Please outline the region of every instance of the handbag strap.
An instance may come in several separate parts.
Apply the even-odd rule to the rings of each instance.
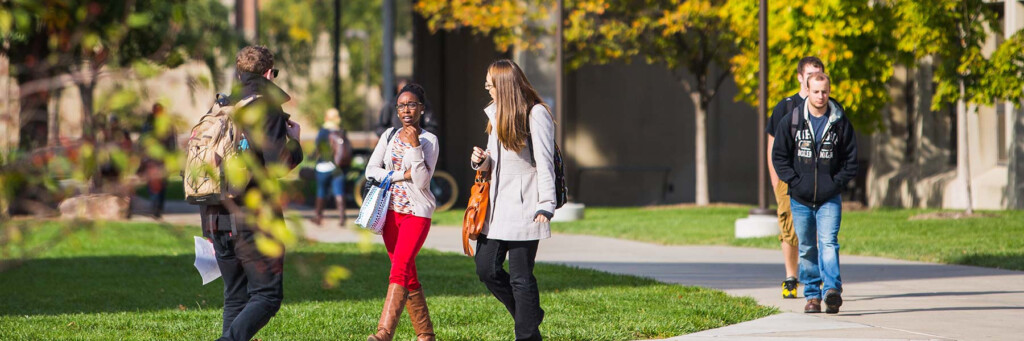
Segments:
[[[381,188],[386,190],[387,189],[391,186],[392,182],[392,175],[394,171],[389,171],[387,175],[381,184]]]

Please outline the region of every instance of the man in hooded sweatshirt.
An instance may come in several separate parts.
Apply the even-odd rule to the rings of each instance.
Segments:
[[[220,340],[249,341],[280,309],[283,298],[283,251],[278,255],[264,255],[255,245],[256,236],[264,233],[255,223],[258,212],[245,207],[241,195],[233,200],[228,200],[221,205],[201,206],[202,227],[206,236],[212,241],[224,283],[224,302],[222,334]],[[270,80],[277,76],[272,53],[265,46],[247,46],[239,51],[236,57],[237,85],[230,99],[231,103],[252,100],[236,112],[235,122],[245,136],[237,147],[239,152],[248,153],[254,162],[247,167],[258,168],[244,170],[250,174],[265,174],[272,165],[282,165],[291,170],[303,160],[303,154],[299,144],[300,126],[291,120],[280,106],[291,98]],[[283,220],[282,208],[275,204],[279,201],[259,191],[258,181],[277,181],[277,179],[253,179],[245,187],[245,193],[252,191],[259,193],[265,203],[271,203],[274,220]],[[271,239],[266,239],[270,243],[277,243]]]
[[[842,303],[842,285],[840,271],[838,233],[840,228],[842,203],[840,193],[850,180],[857,174],[857,160],[856,139],[853,127],[840,106],[829,100],[831,86],[829,77],[824,73],[818,72],[810,75],[807,81],[808,96],[799,108],[782,119],[782,122],[796,122],[796,124],[781,124],[776,127],[772,158],[773,164],[780,180],[788,184],[794,228],[799,240],[799,274],[807,303],[804,308],[806,313],[820,313],[823,293],[827,313],[837,313]]]

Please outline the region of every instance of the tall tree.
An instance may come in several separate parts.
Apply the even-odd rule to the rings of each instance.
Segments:
[[[83,108],[83,137],[92,140],[94,133],[93,115],[95,87],[100,70],[107,66],[114,70],[146,63],[173,68],[191,59],[205,61],[215,74],[219,68],[216,62],[216,52],[220,49],[231,49],[237,41],[226,20],[228,10],[215,0],[129,0],[103,3],[91,0],[13,0],[1,4],[0,33],[6,43],[0,47],[0,52],[10,57],[13,70],[23,90],[22,97],[32,96],[33,91],[46,92],[59,89],[62,85],[50,78],[69,73],[81,93]]]
[[[736,49],[722,7],[724,0],[649,0],[641,1],[619,0],[569,0],[565,2],[566,13],[564,35],[566,65],[571,69],[587,65],[634,61],[637,57],[649,64],[661,65],[671,72],[694,104],[696,186],[695,201],[699,206],[710,203],[707,167],[707,131],[706,126],[708,106],[729,74],[728,59]],[[539,35],[550,32],[551,28],[537,23],[547,18],[555,2],[538,0],[526,1],[455,1],[425,0],[417,3],[416,9],[426,17],[430,28],[451,30],[467,26],[477,33],[492,35],[499,49],[541,47],[537,39]]]
[[[937,85],[931,105],[933,110],[937,110],[947,103],[956,103],[957,119],[957,180],[963,186],[966,214],[973,214],[973,205],[968,136],[968,112],[976,110],[977,105],[992,103],[991,90],[984,80],[989,71],[989,61],[981,52],[989,33],[999,34],[1001,29],[997,15],[984,0],[892,0],[887,3],[894,8],[895,36],[899,37],[898,50],[917,60],[930,55],[935,61],[934,81]]]
[[[769,103],[773,104],[799,91],[796,68],[798,61],[805,56],[815,56],[823,60],[833,83],[832,97],[844,105],[848,116],[859,131],[869,133],[881,128],[882,108],[890,101],[887,83],[893,73],[895,41],[891,34],[890,9],[870,0],[836,0],[804,1],[769,1],[769,80]],[[732,0],[725,6],[731,28],[735,33],[740,52],[730,59],[735,81],[739,89],[737,99],[756,106],[759,68],[758,61],[757,1]]]
[[[331,106],[332,92],[328,91],[330,82],[326,82],[329,75],[313,74],[309,66],[317,62],[314,55],[319,36],[330,31],[332,23],[324,18],[327,13],[334,13],[333,1],[319,0],[270,0],[265,2],[260,10],[261,32],[261,41],[274,50],[277,63],[287,71],[283,79],[290,87],[302,89],[308,98],[301,103],[302,109],[301,114],[310,115],[313,122],[320,122],[325,109]],[[355,100],[359,83],[369,87],[381,83],[382,22],[380,1],[368,0],[347,0],[342,2],[341,44],[348,57],[348,76],[341,87],[343,104],[340,109],[346,125],[358,123],[365,113],[365,104]],[[396,34],[401,35],[411,31],[411,22],[398,20],[396,24]],[[399,12],[411,12],[410,8],[399,8]],[[400,5],[411,6],[408,2],[399,2]],[[344,77],[345,71],[339,71]]]
[[[988,92],[985,97],[994,98],[997,105],[1005,105],[999,101],[1011,102],[1019,108],[1024,100],[1024,30],[1015,33],[1000,45],[990,58],[988,71],[981,80],[981,89]],[[1013,209],[1024,209],[1024,117],[1018,109],[1014,115],[1009,152],[1009,164],[1006,196],[1009,200],[1007,207]]]
[[[736,52],[733,33],[729,26],[724,8],[725,1],[705,0],[656,0],[640,1],[618,0],[584,0],[567,3],[567,26],[564,32],[567,64],[572,69],[588,64],[601,64],[617,61],[629,62],[639,57],[649,64],[661,65],[669,70],[693,103],[695,135],[695,201],[698,206],[710,203],[707,158],[707,118],[709,105],[730,73],[728,60]]]
[[[473,33],[491,37],[500,51],[507,51],[511,48],[528,49],[543,47],[538,38],[551,32],[551,27],[540,24],[549,18],[556,4],[554,0],[420,0],[415,2],[414,9],[426,19],[428,26],[432,31],[443,30],[451,31],[463,28],[470,29]]]

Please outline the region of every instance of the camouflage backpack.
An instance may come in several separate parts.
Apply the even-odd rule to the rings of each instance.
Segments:
[[[260,96],[250,96],[233,105],[229,104],[225,95],[219,93],[217,100],[213,106],[192,129],[187,145],[185,166],[183,170],[183,178],[185,198],[188,203],[195,205],[215,205],[224,200],[233,198],[236,194],[225,179],[225,163],[241,150],[247,149],[247,142],[243,133],[232,120],[232,116],[238,109],[255,101]]]

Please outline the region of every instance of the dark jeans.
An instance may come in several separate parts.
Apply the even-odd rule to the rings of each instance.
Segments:
[[[155,192],[151,185],[148,190],[150,196],[151,204],[151,208],[154,216],[158,218],[161,217],[165,206],[165,201],[168,182],[166,179],[162,179],[159,189]]]
[[[539,241],[508,241],[487,239],[486,235],[480,235],[477,241],[477,252],[475,259],[478,277],[498,300],[503,303],[515,320],[515,340],[543,340],[538,327],[543,321],[544,312],[540,305],[538,285],[533,273]],[[509,262],[509,273],[502,268],[507,255]]]
[[[224,304],[222,336],[219,340],[233,340],[248,341],[263,327],[267,324],[280,308],[283,297],[283,257],[271,258],[260,253],[254,245],[254,231],[239,229],[237,235],[228,230],[218,230],[211,232],[208,226],[204,226],[205,234],[212,240],[224,284]],[[211,219],[203,219],[204,225]]]

